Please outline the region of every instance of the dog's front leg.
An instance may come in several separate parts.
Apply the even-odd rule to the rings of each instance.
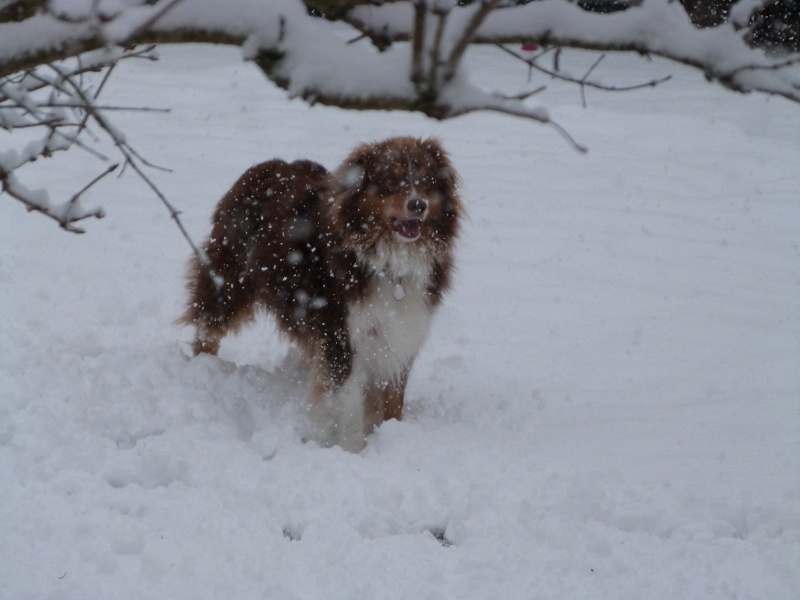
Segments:
[[[342,449],[352,453],[359,453],[366,446],[365,433],[364,410],[366,379],[364,371],[359,365],[355,365],[344,385],[334,393],[333,401],[338,413],[335,426],[336,442]]]
[[[362,368],[352,368],[344,382],[339,385],[331,385],[330,381],[318,377],[313,389],[309,410],[313,438],[322,445],[327,446],[338,445],[347,452],[358,453],[365,447],[364,420],[364,404],[365,376]]]
[[[357,453],[365,447],[364,422],[364,401],[367,376],[363,359],[352,350],[346,326],[332,327],[329,319],[316,349],[315,380],[309,408],[309,413],[314,438],[324,446],[338,445],[347,451]]]

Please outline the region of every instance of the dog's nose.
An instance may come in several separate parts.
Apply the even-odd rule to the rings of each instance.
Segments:
[[[413,198],[408,201],[407,205],[407,209],[410,215],[415,216],[420,216],[426,212],[427,208],[427,202],[421,199],[417,198]]]

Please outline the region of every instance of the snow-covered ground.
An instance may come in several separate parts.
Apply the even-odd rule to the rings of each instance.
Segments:
[[[555,131],[502,115],[476,114],[443,124],[410,114],[347,112],[288,100],[231,48],[164,47],[160,64],[122,64],[105,101],[172,108],[171,114],[114,113],[115,122],[145,157],[172,170],[150,174],[179,208],[194,238],[203,239],[215,202],[245,168],[263,159],[308,157],[334,167],[356,143],[398,134],[439,136],[461,172],[469,218],[460,244],[458,277],[411,376],[407,420],[383,425],[360,456],[302,443],[298,432],[304,388],[298,360],[265,321],[223,344],[220,357],[188,358],[191,331],[173,326],[184,302],[183,273],[189,250],[161,205],[131,173],[101,182],[84,203],[103,203],[109,215],[76,237],[5,198],[0,206],[0,599],[319,599],[790,600],[800,597],[800,110],[782,100],[732,95],[685,68],[628,56],[608,57],[595,73],[610,84],[639,82],[671,72],[673,79],[659,88],[613,95],[589,90],[586,110],[577,89],[555,84],[537,98],[591,152],[579,156]],[[104,167],[78,150],[21,174],[28,186],[47,185],[56,200],[67,198]],[[488,47],[470,53],[474,78],[507,92],[527,88],[525,68]],[[594,58],[574,55],[577,74]]]

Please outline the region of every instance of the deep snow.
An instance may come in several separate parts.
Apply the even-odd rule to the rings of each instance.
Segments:
[[[620,94],[588,92],[589,109],[582,109],[578,90],[554,84],[543,95],[553,114],[591,153],[579,156],[554,131],[508,117],[481,113],[441,124],[409,113],[351,113],[287,100],[232,48],[165,47],[160,64],[122,64],[105,100],[172,108],[171,115],[113,114],[135,148],[172,172],[151,172],[199,241],[207,232],[212,206],[245,168],[263,159],[308,157],[333,167],[356,143],[398,134],[439,135],[460,171],[470,216],[459,248],[459,274],[410,378],[408,419],[383,425],[359,456],[300,442],[303,377],[297,358],[264,321],[222,346],[221,357],[187,358],[191,330],[173,327],[184,300],[182,275],[189,251],[162,206],[131,173],[94,187],[84,204],[103,203],[108,216],[79,237],[3,198],[0,212],[0,599],[402,598],[517,599],[716,599],[789,600],[800,596],[800,179],[800,108],[780,100],[730,94],[682,67],[625,56],[608,56],[595,73],[609,83],[638,82],[670,72],[674,79],[658,88]],[[79,150],[21,173],[29,186],[47,185],[53,196],[68,197],[104,167]],[[486,47],[469,55],[475,78],[490,88],[526,90],[526,70]],[[572,54],[577,73],[594,59]]]

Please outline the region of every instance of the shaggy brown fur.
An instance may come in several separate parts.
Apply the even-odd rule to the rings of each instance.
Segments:
[[[324,411],[334,430],[353,415],[343,415],[341,404],[351,400],[337,397],[349,381],[359,398],[367,428],[389,418],[401,418],[407,373],[427,331],[428,319],[450,284],[454,241],[457,235],[461,208],[457,192],[457,175],[439,143],[432,139],[396,138],[356,148],[333,174],[315,162],[270,160],[247,170],[222,199],[213,217],[211,234],[204,248],[211,270],[192,260],[189,277],[189,304],[180,322],[197,327],[193,351],[217,353],[221,338],[250,320],[260,307],[275,315],[279,329],[299,346],[312,363],[315,380],[311,407],[334,403]],[[364,443],[341,431],[330,441],[357,451]],[[388,323],[398,315],[409,322]]]

